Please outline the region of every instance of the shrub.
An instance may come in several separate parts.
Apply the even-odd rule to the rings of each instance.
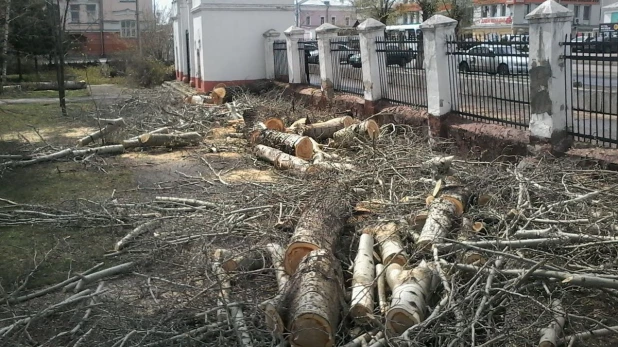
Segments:
[[[131,83],[137,86],[148,88],[162,84],[166,79],[168,72],[168,67],[163,63],[159,61],[151,59],[135,59],[127,63],[127,76],[130,82]]]

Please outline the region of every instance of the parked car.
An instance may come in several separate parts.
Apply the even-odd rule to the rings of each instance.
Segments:
[[[353,49],[346,45],[342,44],[338,44],[332,52],[332,56],[337,58],[340,64],[347,64],[350,57],[359,51],[358,49]],[[309,56],[308,61],[311,64],[319,64],[319,52],[316,46],[316,49],[309,52]],[[331,51],[333,48],[331,46]]]
[[[587,42],[593,37],[577,36],[571,40],[572,45],[571,46],[571,51],[574,52],[579,52],[583,51],[584,44],[582,43]]]
[[[386,65],[398,65],[401,67],[405,67],[409,63],[416,58],[415,52],[411,49],[403,49],[393,44],[391,45],[386,45],[385,53],[386,57]],[[357,53],[349,58],[349,64],[356,68],[360,68],[362,65],[361,58],[361,54]]]
[[[461,57],[458,66],[460,72],[479,72],[496,73],[502,75],[506,75],[514,73],[528,73],[528,55],[517,50],[514,47],[502,45],[493,45],[483,44],[470,49],[465,53],[458,55]]]
[[[466,51],[476,46],[482,44],[479,42],[474,38],[467,38],[457,43],[457,47],[459,50],[463,50]]]
[[[586,44],[582,45],[581,48],[583,52],[598,53],[607,53],[618,52],[618,34],[614,33],[606,33],[608,34],[600,35],[595,37],[591,37],[587,39]]]

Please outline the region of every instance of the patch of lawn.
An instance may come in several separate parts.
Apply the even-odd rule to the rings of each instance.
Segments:
[[[54,90],[45,90],[43,91],[6,91],[0,95],[0,99],[11,99],[34,98],[58,98],[58,92]],[[86,88],[87,89],[75,90],[66,90],[66,98],[75,97],[79,97],[90,96],[90,91]]]

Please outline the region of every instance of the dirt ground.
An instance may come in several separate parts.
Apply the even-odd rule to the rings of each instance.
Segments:
[[[215,108],[186,104],[168,89],[125,91],[130,97],[116,102],[72,103],[68,120],[59,115],[54,105],[2,105],[0,115],[0,241],[0,346],[240,346],[238,325],[217,313],[236,304],[241,306],[252,346],[278,346],[258,305],[278,294],[273,267],[232,273],[229,302],[221,302],[222,284],[212,271],[214,250],[226,249],[236,257],[274,242],[286,247],[299,219],[309,206],[336,194],[348,212],[335,251],[343,270],[343,282],[349,290],[360,232],[366,226],[392,221],[400,226],[409,269],[434,258],[413,246],[414,215],[427,209],[426,199],[434,189],[433,175],[422,167],[423,161],[452,152],[447,140],[438,145],[440,151],[428,145],[427,130],[384,124],[376,144],[359,142],[350,148],[324,148],[338,162],[355,165],[353,172],[328,172],[305,178],[277,169],[253,156],[246,140],[237,136],[242,129],[227,125],[231,115],[227,106]],[[382,346],[405,342],[412,346],[536,346],[542,328],[549,326],[557,312],[550,303],[559,298],[569,317],[562,337],[618,325],[616,314],[617,287],[585,287],[559,277],[514,276],[500,270],[517,269],[534,272],[536,268],[615,279],[617,252],[610,239],[618,228],[615,224],[617,173],[594,168],[579,168],[577,162],[552,158],[528,158],[518,163],[472,161],[460,156],[453,161],[451,174],[474,193],[474,202],[482,195],[492,197],[486,206],[471,202],[464,216],[485,226],[483,231],[459,242],[509,240],[515,230],[556,228],[564,232],[592,235],[600,240],[562,244],[554,241],[525,248],[502,246],[490,247],[476,272],[455,271],[460,251],[441,249],[439,256],[448,268],[448,280],[428,294],[426,315],[436,312],[406,338],[372,341]],[[198,146],[179,148],[148,148],[131,150],[119,155],[73,157],[21,167],[5,164],[16,159],[7,155],[36,156],[75,146],[76,140],[98,129],[97,118],[124,118],[127,125],[104,143],[112,144],[164,126],[181,131],[196,131],[205,136]],[[316,121],[334,118],[334,110],[318,111],[286,97],[277,88],[257,94],[238,95],[235,101],[240,113],[249,106],[257,110],[261,119],[280,116],[287,125],[304,116]],[[334,346],[343,346],[365,331],[379,331],[385,322],[379,311],[372,326],[357,325],[341,305]],[[88,272],[125,264],[127,270],[99,281],[87,282],[79,290],[61,285],[39,297],[40,291]],[[132,230],[150,222],[153,226],[118,252],[113,246]],[[581,346],[604,346],[617,341],[610,336],[583,340]],[[186,202],[166,202],[162,197],[200,200],[212,204],[201,206]],[[369,209],[357,209],[358,203],[371,203]],[[459,222],[454,225],[456,235],[463,229]],[[450,298],[448,304],[438,304],[443,297]],[[512,209],[522,212],[514,220]],[[489,276],[484,269],[498,273]]]

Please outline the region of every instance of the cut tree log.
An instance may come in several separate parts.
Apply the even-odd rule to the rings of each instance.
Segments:
[[[542,334],[539,342],[538,347],[556,347],[559,345],[559,341],[558,337],[562,334],[564,326],[566,322],[566,315],[559,299],[556,299],[551,302],[551,307],[554,312],[554,318],[548,327],[541,330]]]
[[[272,164],[278,169],[291,171],[298,174],[303,174],[310,173],[315,170],[308,161],[302,159],[286,153],[274,148],[263,145],[256,145],[253,151],[255,156]]]
[[[296,133],[301,127],[311,124],[308,120],[307,118],[301,118],[293,122],[286,130],[286,132],[292,133]]]
[[[79,157],[94,154],[100,154],[98,155],[107,154],[119,154],[124,153],[125,147],[122,145],[108,145],[110,146],[105,146],[75,150],[72,151],[73,156]]]
[[[300,263],[296,272],[292,275],[277,307],[280,315],[283,319],[289,333],[289,341],[292,347],[334,347],[336,333],[342,311],[341,306],[344,301],[343,275],[339,263],[330,250],[324,249],[319,249],[310,252]]]
[[[349,126],[334,133],[332,137],[337,145],[345,147],[355,143],[354,139],[357,138],[363,140],[367,140],[373,142],[379,137],[380,129],[376,122],[372,120],[365,120],[363,122]]]
[[[286,273],[283,264],[285,256],[285,250],[281,245],[274,243],[270,243],[265,246],[266,250],[270,256],[271,262],[276,272],[276,278],[279,290],[279,292],[282,292],[290,277]]]
[[[462,218],[460,233],[456,236],[458,241],[464,243],[467,241],[474,240],[476,233],[474,229],[476,224],[469,218]],[[477,263],[483,265],[487,260],[481,252],[474,250],[461,250],[459,253],[459,261],[465,264],[470,264]]]
[[[269,253],[271,261],[276,272],[276,276],[278,287],[278,294],[274,299],[267,300],[258,306],[265,312],[266,324],[275,338],[283,341],[283,335],[285,328],[285,326],[277,308],[277,304],[281,299],[284,290],[289,280],[289,276],[286,274],[283,266],[285,251],[279,244],[272,243],[265,246],[266,251]]]
[[[380,263],[376,264],[376,269],[378,296],[378,302],[381,315],[385,315],[388,309],[389,304],[386,298],[386,274],[385,269],[383,264]]]
[[[263,122],[267,129],[275,130],[281,132],[285,132],[285,125],[283,121],[279,118],[273,117],[267,119]]]
[[[336,243],[344,225],[348,210],[345,195],[338,187],[331,189],[325,189],[323,193],[314,199],[302,214],[291,238],[285,254],[284,266],[287,274],[291,275],[295,273],[298,265],[304,257],[312,251],[318,249],[325,249],[334,253]]]
[[[445,157],[435,157],[422,163],[421,167],[426,170],[430,170],[432,175],[432,179],[437,179],[449,173],[451,164],[455,156],[449,156]]]
[[[375,268],[373,260],[373,229],[367,228],[363,230],[359,243],[358,252],[354,261],[354,267],[352,283],[352,294],[350,308],[350,314],[357,324],[367,324],[373,320],[372,316],[374,308],[373,289],[373,285],[375,278]]]
[[[442,239],[450,233],[453,225],[453,221],[461,217],[467,206],[471,194],[467,188],[460,185],[451,185],[443,188],[437,193],[437,197],[432,200],[429,207],[429,211],[427,219],[424,225],[417,243],[420,250],[429,251],[433,243],[440,243]]]
[[[105,139],[105,137],[113,132],[126,125],[123,118],[116,119],[106,120],[106,122],[100,122],[99,126],[100,129],[82,138],[77,142],[79,146],[84,146],[92,142],[96,141],[100,139]]]
[[[160,146],[171,147],[180,147],[194,145],[199,144],[202,140],[202,135],[196,132],[188,132],[190,133],[172,134],[144,134],[139,137],[140,146],[145,147],[156,147]]]
[[[320,141],[332,138],[335,133],[340,130],[350,126],[357,123],[352,117],[348,116],[344,116],[329,120],[324,122],[301,126],[296,129],[301,135],[310,137],[315,140]]]
[[[255,145],[260,144],[281,150],[285,153],[294,155],[305,160],[312,160],[314,151],[312,142],[308,137],[295,134],[285,133],[273,130],[265,129],[267,130],[257,130],[252,133],[249,138],[250,142]]]
[[[395,263],[402,266],[406,264],[407,260],[407,256],[403,248],[402,242],[398,232],[397,223],[392,222],[376,225],[372,230],[380,247],[382,263],[386,266],[391,263]]]
[[[19,84],[22,88],[22,89],[35,91],[46,90],[58,90],[58,82],[23,82]],[[64,90],[75,90],[86,89],[87,85],[86,81],[64,81]]]
[[[439,284],[440,279],[431,264],[427,264],[423,259],[419,265],[412,270],[406,272],[406,280],[395,288],[392,292],[391,306],[386,315],[386,331],[391,336],[399,336],[412,326],[421,323],[425,318],[425,314],[429,299]]]
[[[259,249],[254,249],[242,254],[237,255],[229,258],[230,253],[225,253],[221,254],[220,260],[221,266],[226,272],[237,271],[251,271],[263,268],[268,266],[267,260],[263,251]]]

